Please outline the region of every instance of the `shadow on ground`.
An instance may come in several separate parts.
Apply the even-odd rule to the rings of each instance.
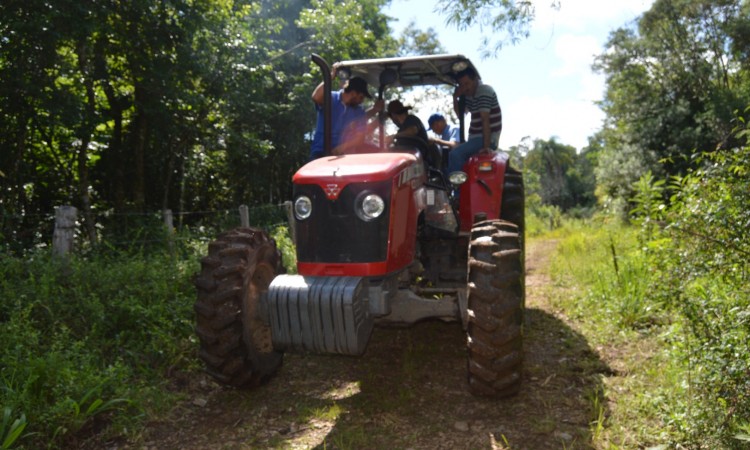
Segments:
[[[463,330],[457,324],[425,323],[407,330],[379,330],[364,360],[352,367],[352,374],[359,382],[359,392],[338,402],[348,414],[343,414],[318,448],[472,448],[553,449],[590,448],[592,424],[606,408],[602,394],[602,376],[610,371],[581,335],[553,316],[537,309],[528,309],[526,319],[526,328],[524,385],[520,393],[512,398],[497,400],[477,398],[469,394],[466,385],[466,358]]]
[[[520,393],[508,399],[492,400],[473,397],[467,391],[465,337],[462,327],[457,323],[425,322],[406,329],[376,329],[363,357],[287,354],[282,369],[267,385],[252,391],[240,391],[220,388],[209,380],[202,380],[187,394],[192,397],[176,408],[170,420],[149,425],[137,448],[222,448],[413,449],[581,449],[590,448],[592,424],[606,405],[602,396],[602,377],[610,372],[583,337],[557,318],[539,309],[530,308],[526,311],[524,384]]]
[[[556,241],[543,241],[529,246],[527,256],[524,383],[519,394],[511,398],[496,400],[477,398],[468,393],[465,336],[460,324],[429,321],[404,329],[375,329],[365,354],[361,357],[301,354],[287,354],[281,371],[266,385],[251,391],[243,391],[221,388],[203,374],[186,374],[179,389],[186,396],[163,421],[149,423],[132,443],[111,442],[89,448],[184,449],[375,449],[511,449],[516,450],[589,449],[597,420],[607,416],[607,402],[602,393],[603,377],[613,374],[582,335],[550,311],[550,281],[546,273],[547,262],[556,245]]]

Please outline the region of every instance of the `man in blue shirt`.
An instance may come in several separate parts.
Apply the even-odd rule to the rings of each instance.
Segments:
[[[438,138],[431,138],[431,142],[437,145],[442,149],[447,147],[449,149],[455,148],[460,142],[460,128],[448,125],[444,116],[438,112],[430,116],[428,120],[428,129],[432,131],[440,137]]]
[[[351,77],[346,83],[343,89],[331,92],[332,107],[331,112],[331,155],[338,155],[355,152],[357,148],[364,144],[364,140],[369,129],[367,121],[383,109],[384,104],[383,100],[376,101],[372,107],[366,111],[361,106],[365,98],[372,98],[368,90],[367,82],[363,78],[357,77]],[[321,82],[313,92],[312,96],[317,112],[317,124],[311,148],[310,159],[315,159],[323,156],[323,121],[324,86]],[[335,77],[335,68],[333,76]]]

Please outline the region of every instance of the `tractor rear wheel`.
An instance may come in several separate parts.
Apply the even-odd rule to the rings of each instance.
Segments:
[[[500,218],[518,225],[519,235],[521,239],[523,248],[525,221],[525,199],[522,173],[512,167],[508,164],[506,167],[506,171],[504,179],[502,204]]]
[[[468,283],[469,289],[467,339],[469,388],[474,395],[493,397],[504,397],[517,393],[521,385],[523,352],[524,267],[518,225],[502,220],[489,220],[476,223],[472,229],[469,251]]]
[[[209,254],[201,260],[201,270],[194,282],[197,289],[197,300],[194,306],[197,317],[196,332],[200,340],[200,357],[205,363],[207,372],[221,383],[235,387],[252,387],[264,383],[277,371],[282,362],[282,353],[273,349],[270,326],[263,320],[261,312],[261,298],[271,282],[281,270],[281,257],[274,241],[262,230],[250,228],[238,228],[221,234],[217,239],[209,244]]]

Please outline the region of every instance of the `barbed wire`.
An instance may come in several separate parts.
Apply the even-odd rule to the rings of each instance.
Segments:
[[[271,231],[287,224],[286,217],[287,203],[246,206],[247,210],[245,219],[240,211],[243,205],[233,209],[202,210],[194,211],[169,211],[172,217],[169,230],[166,223],[167,210],[139,212],[94,211],[89,215],[85,215],[78,211],[76,219],[76,240],[87,245],[102,245],[117,248],[128,248],[157,247],[189,242],[207,242],[214,238],[219,232],[240,226],[243,220],[250,226]],[[0,230],[1,249],[9,249],[18,252],[51,245],[56,221],[55,213],[45,214],[40,213],[19,215],[2,212],[0,216],[2,223]],[[86,220],[90,221],[89,225],[93,225],[93,241],[89,237],[92,229],[85,226]]]
[[[122,212],[115,212],[107,210],[108,211],[90,211],[94,217],[140,216],[146,217],[157,216],[162,216],[165,210],[161,210],[148,212],[136,212],[132,211]],[[200,215],[207,215],[220,213],[229,214],[238,213],[238,209],[201,210],[197,211],[176,211],[170,210],[173,216]],[[36,213],[12,214],[5,212],[1,212],[0,215],[5,219],[9,218],[21,220],[30,218],[55,219],[55,213]],[[279,204],[272,204],[252,206],[247,206],[250,211],[255,210],[277,208],[283,208],[287,206],[283,203]]]

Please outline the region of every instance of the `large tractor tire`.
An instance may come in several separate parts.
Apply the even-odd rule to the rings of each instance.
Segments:
[[[503,187],[503,194],[500,218],[515,224],[518,226],[523,250],[525,223],[525,201],[523,179],[522,173],[513,168],[508,163],[506,170]]]
[[[469,388],[474,395],[493,397],[504,397],[518,393],[522,377],[524,287],[523,255],[518,225],[497,219],[476,223],[472,229],[469,252],[468,283],[469,287],[467,339]]]
[[[206,365],[206,371],[222,384],[237,387],[254,387],[267,381],[278,369],[282,362],[282,353],[273,349],[270,326],[263,320],[261,312],[261,298],[271,282],[281,270],[281,257],[274,241],[262,230],[250,228],[239,228],[221,234],[215,241],[210,243],[208,256],[201,259],[201,270],[195,280],[197,291],[197,300],[194,306],[197,316],[196,331],[200,340],[200,357]]]

